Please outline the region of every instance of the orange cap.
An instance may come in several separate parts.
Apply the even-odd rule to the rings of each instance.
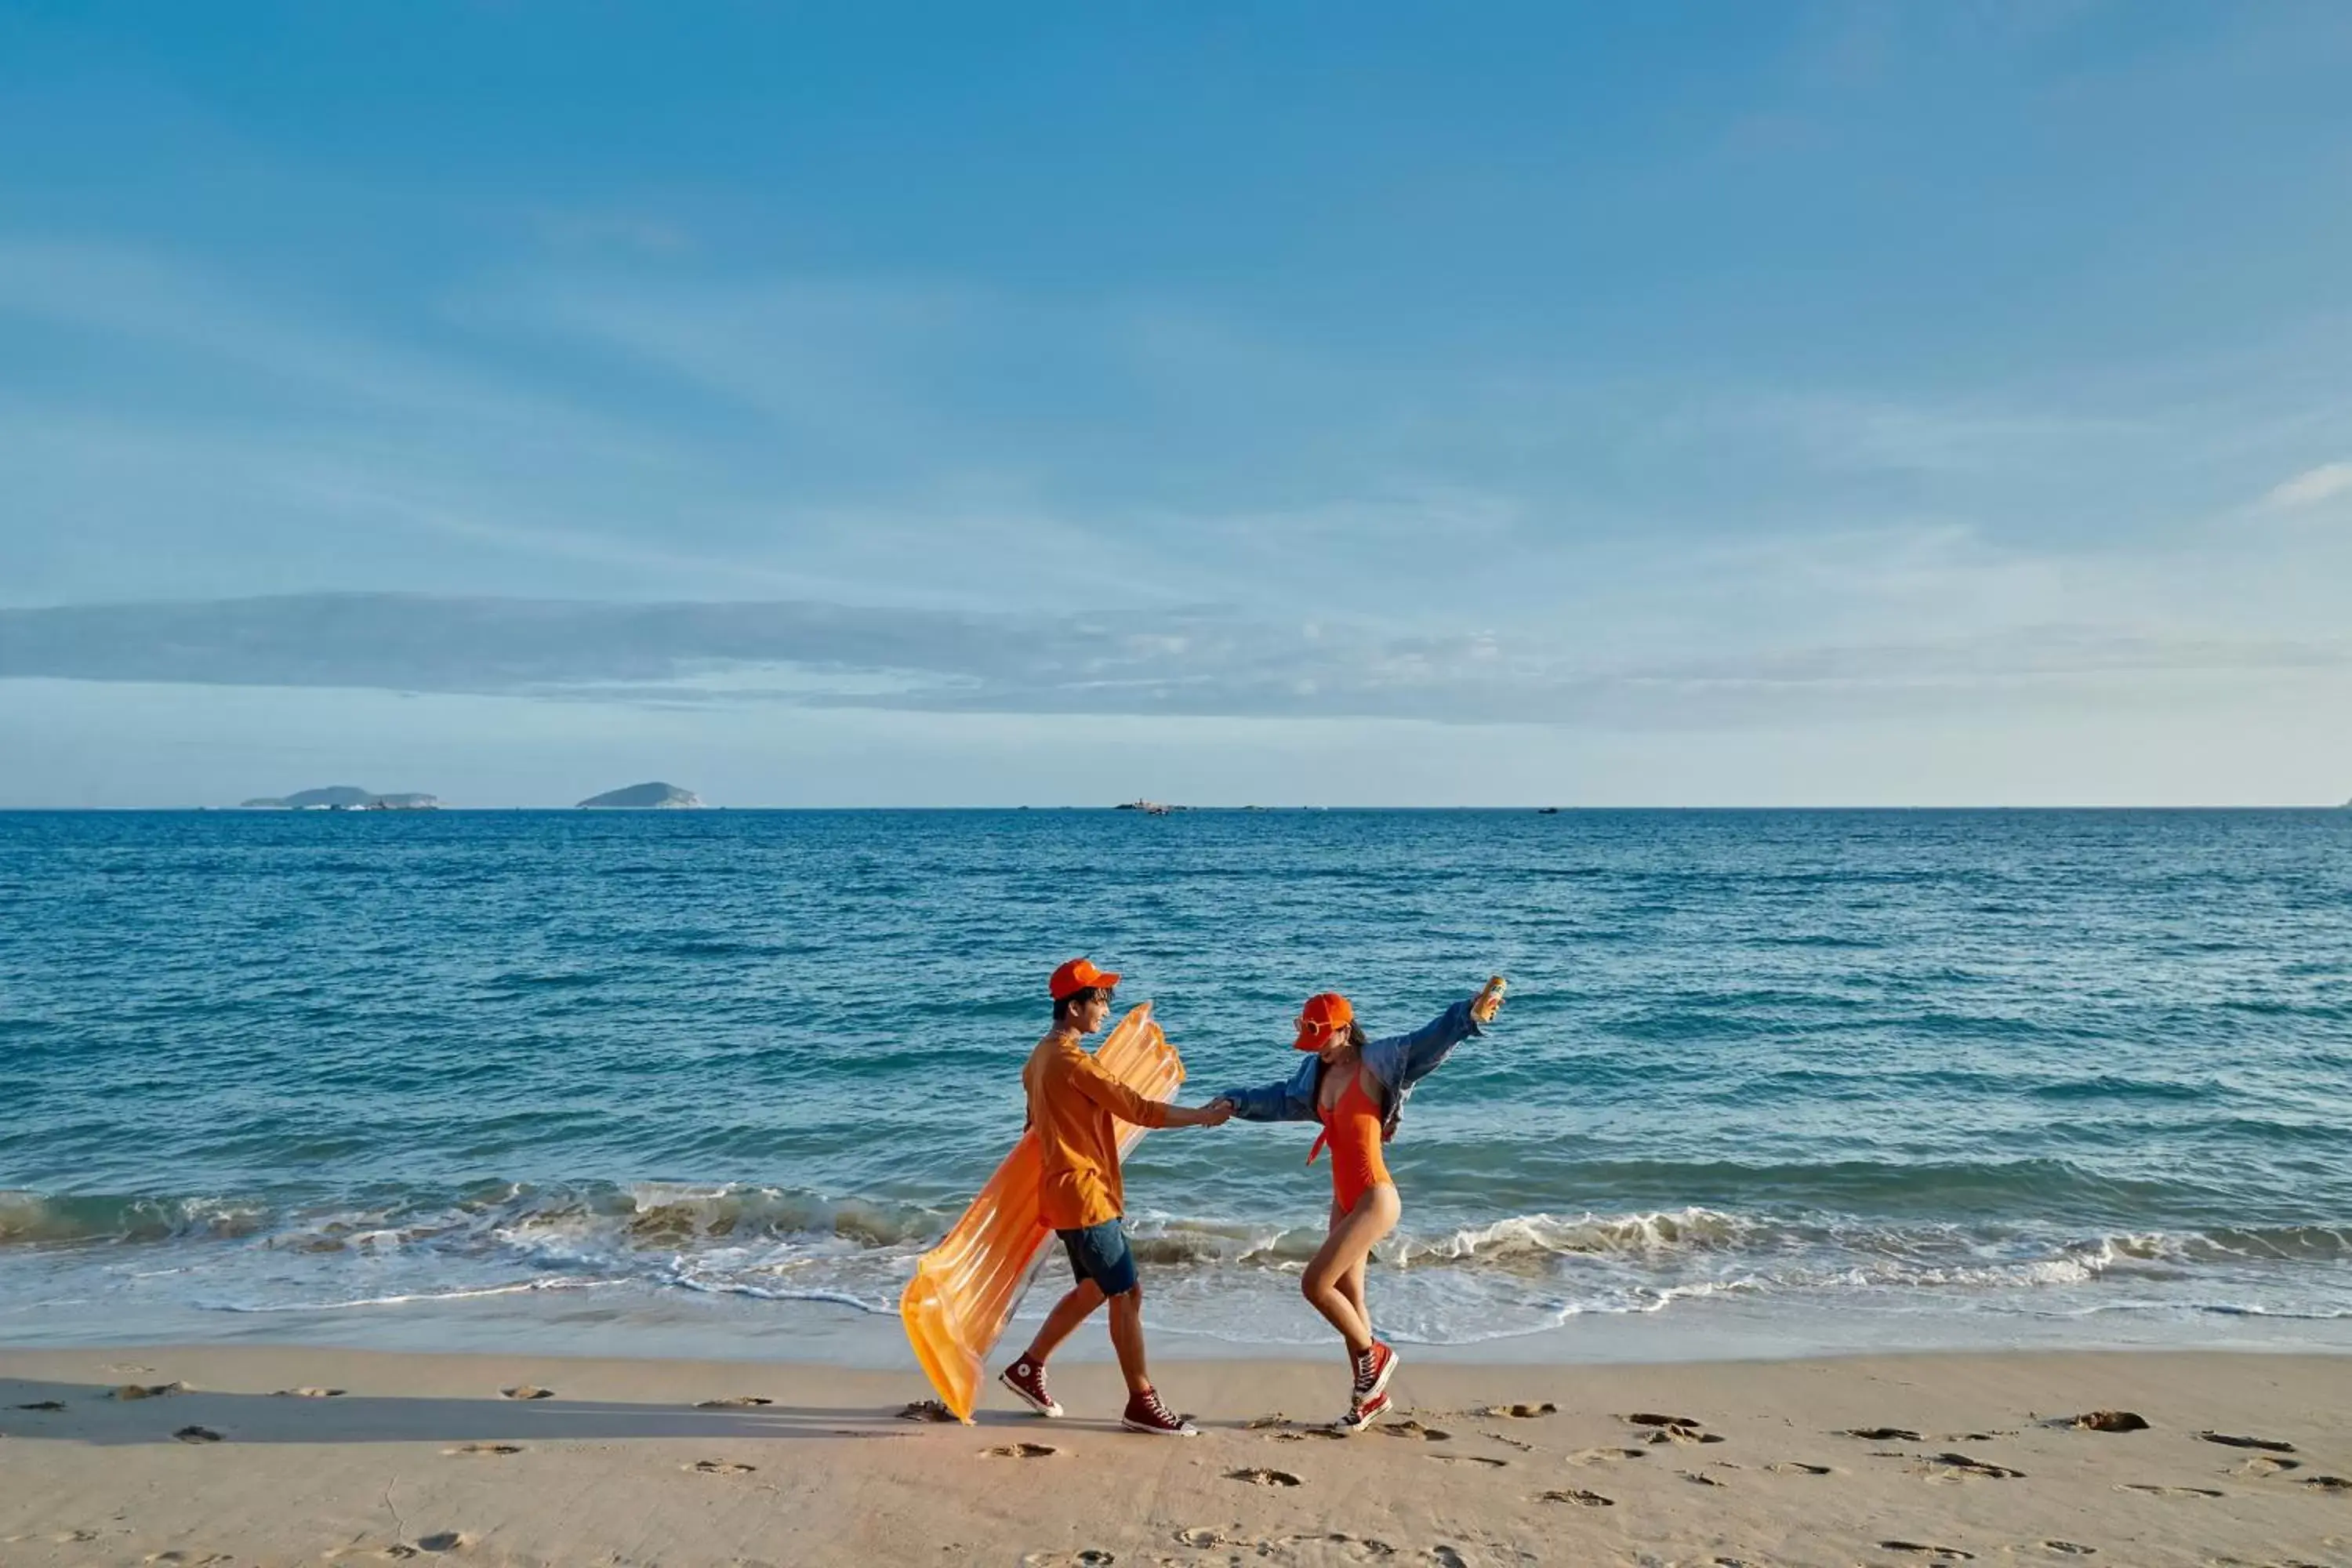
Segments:
[[[1049,982],[1049,992],[1053,1000],[1061,1001],[1084,989],[1115,987],[1119,982],[1120,974],[1099,970],[1087,958],[1081,957],[1065,963],[1053,973]]]
[[[1309,997],[1297,1021],[1299,1032],[1294,1046],[1300,1050],[1319,1050],[1331,1036],[1345,1029],[1353,1020],[1352,1005],[1345,996],[1335,993],[1324,993]]]

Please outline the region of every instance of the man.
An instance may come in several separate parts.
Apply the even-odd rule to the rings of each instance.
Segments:
[[[1003,1384],[1044,1416],[1064,1414],[1046,1388],[1045,1367],[1049,1355],[1098,1307],[1108,1301],[1110,1336],[1130,1395],[1121,1423],[1129,1430],[1158,1436],[1197,1436],[1195,1426],[1168,1410],[1149,1378],[1145,1357],[1139,1272],[1125,1233],[1118,1122],[1150,1127],[1216,1126],[1229,1119],[1233,1109],[1222,1100],[1195,1110],[1146,1099],[1102,1070],[1080,1042],[1105,1026],[1119,976],[1078,957],[1058,967],[1049,980],[1055,1026],[1033,1050],[1024,1072],[1031,1127],[1036,1130],[1043,1164],[1039,1204],[1041,1220],[1058,1233],[1077,1283],[1049,1312],[1027,1351],[1000,1374]]]

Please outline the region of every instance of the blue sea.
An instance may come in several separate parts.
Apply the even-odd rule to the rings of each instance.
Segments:
[[[1415,1026],[1496,972],[1513,981],[1503,1019],[1426,1081],[1389,1153],[1405,1208],[1370,1289],[1383,1331],[1446,1354],[1524,1357],[1748,1354],[1903,1345],[2189,1343],[2352,1347],[2352,812],[1136,812],[1038,811],[0,815],[0,1339],[14,1344],[229,1338],[906,1360],[891,1314],[902,1283],[1020,1131],[1019,1065],[1047,1022],[1046,973],[1078,952],[1125,973],[1121,1004],[1149,999],[1189,1066],[1188,1100],[1289,1071],[1288,1021],[1312,991],[1344,990],[1375,1033]],[[1127,1178],[1156,1349],[1179,1355],[1329,1348],[1295,1284],[1319,1236],[1329,1186],[1305,1127],[1235,1124],[1150,1134]]]

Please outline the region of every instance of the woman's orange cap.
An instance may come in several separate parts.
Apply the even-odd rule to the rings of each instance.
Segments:
[[[1332,1035],[1345,1029],[1353,1020],[1352,1005],[1345,996],[1336,993],[1322,993],[1310,997],[1305,1005],[1297,1021],[1299,1032],[1294,1046],[1300,1050],[1319,1050]]]
[[[1120,981],[1119,973],[1099,970],[1088,959],[1081,957],[1066,962],[1055,971],[1049,980],[1049,992],[1053,1000],[1060,1001],[1084,989],[1115,987]]]

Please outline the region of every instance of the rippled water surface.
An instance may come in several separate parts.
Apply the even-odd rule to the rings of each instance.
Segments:
[[[1397,1338],[1461,1343],[1640,1312],[1697,1333],[1742,1305],[1905,1319],[2170,1323],[2352,1320],[2352,813],[1032,813],[0,815],[0,1336],[32,1340],[376,1320],[485,1293],[559,1290],[575,1318],[715,1297],[887,1312],[907,1274],[1019,1131],[1018,1065],[1046,1021],[1045,973],[1080,951],[1127,973],[1122,1001],[1150,999],[1192,1069],[1189,1099],[1288,1070],[1286,1022],[1310,991],[1343,989],[1374,1031],[1413,1026],[1497,970],[1513,977],[1510,1007],[1416,1095],[1391,1157],[1406,1210],[1372,1299]],[[1329,1191],[1305,1128],[1234,1125],[1149,1137],[1128,1178],[1156,1324],[1168,1332],[1265,1344],[1322,1339],[1294,1289]]]

